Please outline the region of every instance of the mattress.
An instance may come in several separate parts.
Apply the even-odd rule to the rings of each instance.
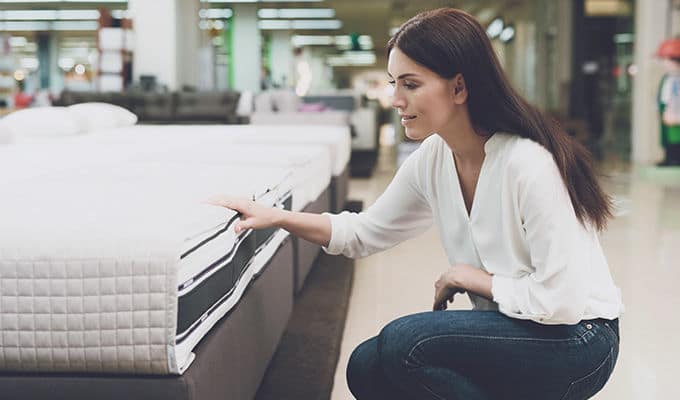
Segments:
[[[132,135],[122,134],[111,137],[104,136],[101,141],[83,136],[62,141],[28,145],[3,146],[0,150],[0,184],[36,177],[57,170],[79,169],[86,165],[98,165],[134,162],[156,162],[201,163],[215,165],[275,167],[290,169],[294,178],[293,187],[293,211],[300,211],[308,204],[313,201],[329,186],[331,178],[331,159],[328,147],[319,145],[276,146],[260,144],[237,144],[222,135],[212,140],[202,141],[200,135],[194,136],[186,133],[178,135],[166,135],[162,138],[157,135],[137,134]]]
[[[287,232],[278,229],[249,231],[236,235],[232,228],[238,217],[233,211],[203,203],[206,199],[219,193],[255,198],[264,205],[291,208],[291,171],[279,168],[228,168],[220,166],[148,162],[90,168],[66,173],[58,172],[4,186],[0,206],[3,228],[0,232],[0,369],[8,371],[92,372],[148,374],[182,374],[193,360],[192,350],[201,339],[238,301],[248,285],[288,236]]]
[[[146,142],[157,144],[166,143],[178,140],[191,140],[200,145],[216,146],[225,143],[225,139],[231,143],[247,144],[274,147],[278,149],[297,147],[301,145],[314,145],[326,147],[330,153],[331,169],[333,176],[339,176],[344,170],[349,162],[351,154],[351,137],[349,127],[328,125],[223,125],[138,125],[102,131],[82,136],[84,140],[94,141],[103,144],[128,143],[132,141],[142,143]]]
[[[55,400],[119,400],[123,398],[177,400],[252,400],[289,319],[293,308],[292,287],[292,244],[287,239],[261,274],[251,285],[243,298],[195,349],[196,359],[189,369],[180,376],[167,377],[127,375],[30,373],[0,373],[0,391],[3,399]]]

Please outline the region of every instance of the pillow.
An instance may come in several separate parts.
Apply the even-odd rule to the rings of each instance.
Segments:
[[[107,103],[95,102],[89,102],[72,105],[67,108],[79,123],[83,133],[88,133],[100,130],[135,125],[138,119],[136,115],[128,110],[122,107]]]
[[[28,108],[13,112],[0,119],[0,130],[5,135],[9,135],[12,142],[18,142],[27,139],[57,138],[59,137],[76,135],[81,133],[81,128],[77,121],[69,111],[64,107],[38,107],[34,108]]]

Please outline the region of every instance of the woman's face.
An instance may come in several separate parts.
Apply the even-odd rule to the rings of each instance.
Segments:
[[[392,101],[392,106],[397,109],[401,117],[401,123],[405,128],[406,136],[414,140],[421,140],[436,132],[440,132],[448,126],[454,126],[459,117],[461,110],[461,106],[465,101],[467,94],[466,90],[463,97],[457,90],[462,82],[464,88],[464,83],[460,74],[451,79],[446,79],[411,59],[398,48],[394,47],[389,55],[388,64],[388,71],[394,90]]]

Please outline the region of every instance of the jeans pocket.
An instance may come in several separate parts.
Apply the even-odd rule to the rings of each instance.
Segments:
[[[613,348],[601,363],[591,372],[585,376],[572,382],[561,400],[576,400],[587,399],[591,397],[596,393],[603,388],[611,373],[612,369],[612,364]]]

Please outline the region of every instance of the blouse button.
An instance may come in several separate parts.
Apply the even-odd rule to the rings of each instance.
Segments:
[[[591,328],[592,330],[592,324],[588,323],[586,326],[586,328],[590,330]]]

